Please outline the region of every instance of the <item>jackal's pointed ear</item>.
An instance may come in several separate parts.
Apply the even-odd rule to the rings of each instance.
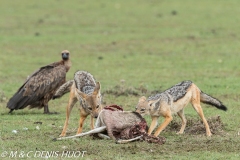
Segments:
[[[154,107],[156,103],[159,102],[160,99],[156,99],[158,100],[152,100],[148,102],[149,106],[153,106],[154,104]]]
[[[101,88],[100,82],[96,82],[96,86],[95,86],[93,94],[96,95],[100,92],[100,88]]]
[[[139,102],[143,102],[146,101],[146,97],[145,96],[141,96],[143,97],[139,98]]]
[[[82,99],[86,99],[87,95],[86,94],[82,92],[77,89],[76,90],[77,92]]]

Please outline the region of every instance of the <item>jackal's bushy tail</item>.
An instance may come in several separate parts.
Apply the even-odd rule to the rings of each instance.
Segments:
[[[210,96],[210,95],[205,94],[207,93],[201,92],[200,97],[200,101],[206,104],[208,104],[214,106],[219,109],[226,111],[227,109],[227,107],[226,106],[222,104],[222,102],[215,98]]]
[[[74,81],[75,80],[70,80],[68,81],[58,88],[58,89],[55,93],[53,97],[53,99],[59,98],[63,96],[65,94],[69,92],[70,92],[71,87]]]

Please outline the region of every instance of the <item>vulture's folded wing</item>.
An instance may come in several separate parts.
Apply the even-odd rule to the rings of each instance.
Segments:
[[[59,65],[53,66],[54,65],[50,65],[43,67],[38,70],[31,75],[26,81],[13,96],[9,101],[7,105],[8,109],[22,109],[29,105],[30,105],[35,102],[42,99],[45,95],[61,86],[65,81],[66,77],[66,70],[64,66],[63,65]]]

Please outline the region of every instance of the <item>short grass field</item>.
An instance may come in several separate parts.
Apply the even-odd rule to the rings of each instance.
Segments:
[[[26,0],[17,1],[1,0],[0,11],[0,153],[0,159],[73,159],[98,160],[114,160],[173,159],[177,160],[184,159],[240,159],[240,64],[240,19],[239,0],[203,0],[199,1],[185,0],[149,0],[95,1],[73,0],[69,1],[57,0],[30,1]],[[221,121],[220,127],[212,125],[211,131],[216,130],[211,137],[206,137],[202,123],[203,132],[188,132],[192,126],[186,128],[186,133],[182,135],[176,135],[177,129],[181,124],[179,116],[174,116],[173,122],[159,135],[166,138],[166,143],[161,145],[138,141],[127,144],[116,144],[111,140],[96,139],[90,136],[62,141],[52,141],[60,135],[65,119],[65,112],[69,94],[58,100],[49,101],[50,111],[56,111],[60,114],[47,115],[43,114],[43,110],[25,108],[9,114],[5,105],[30,74],[40,67],[61,60],[60,53],[64,48],[71,52],[72,67],[67,74],[67,80],[72,79],[74,73],[78,70],[85,70],[93,74],[96,79],[101,82],[101,91],[103,95],[103,106],[117,104],[130,111],[134,110],[140,96],[149,96],[154,93],[163,91],[177,83],[186,80],[191,80],[203,91],[221,100],[229,109],[225,112],[208,105],[202,104],[204,114],[210,123],[213,117],[219,117]],[[72,111],[68,131],[68,135],[76,134],[79,118],[78,103]],[[189,104],[185,110],[186,117],[193,127],[201,119]],[[90,119],[89,116],[84,125],[84,132],[90,130]],[[150,117],[146,116],[147,123],[151,123]],[[51,156],[46,155],[51,152],[56,153]],[[163,120],[162,116],[159,120],[159,125]]]

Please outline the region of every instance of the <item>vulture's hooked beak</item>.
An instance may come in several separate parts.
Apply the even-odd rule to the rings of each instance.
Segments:
[[[62,55],[62,59],[64,60],[68,60],[69,58],[69,53],[67,52],[63,52]]]

